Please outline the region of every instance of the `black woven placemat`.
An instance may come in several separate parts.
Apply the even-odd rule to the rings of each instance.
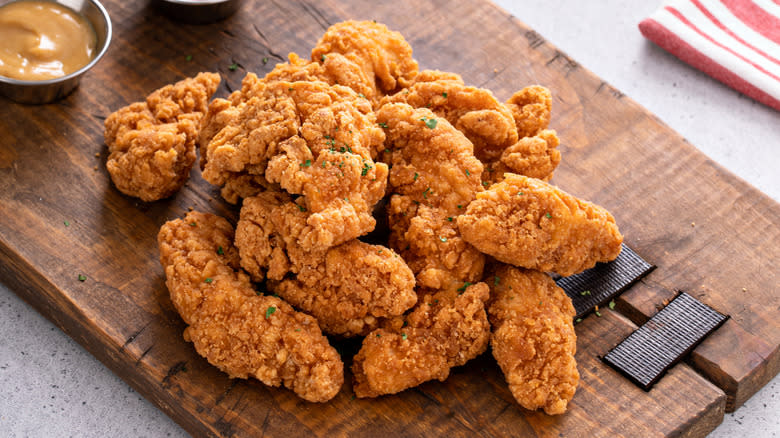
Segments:
[[[603,360],[643,389],[647,391],[662,377],[664,373],[685,356],[706,337],[726,321],[729,317],[718,312],[682,291],[675,299],[605,355]]]

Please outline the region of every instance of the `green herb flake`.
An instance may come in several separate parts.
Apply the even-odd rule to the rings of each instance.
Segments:
[[[195,227],[198,225],[194,222],[193,222],[189,224],[191,227]]]
[[[388,127],[387,123],[383,122],[379,122],[378,125],[383,128],[385,129],[389,128]]]
[[[444,98],[447,98],[448,96],[447,92],[443,92],[442,95]]]
[[[437,125],[438,122],[437,121],[435,118],[431,118],[424,122],[429,129],[435,129]]]
[[[545,214],[545,217],[549,219],[553,217],[552,216],[549,212]]]
[[[473,284],[469,282],[465,282],[462,287],[458,288],[457,291],[462,293],[463,292],[467,289],[466,288],[472,285]]]
[[[289,87],[288,90],[290,92],[294,91],[293,90],[293,87]]]
[[[68,227],[70,226],[70,222],[66,220],[65,219],[64,224],[67,228]]]
[[[307,159],[307,160],[299,166],[304,167],[310,167],[312,163],[311,160],[312,159]]]
[[[583,321],[582,320],[581,318],[577,318],[575,321],[575,323],[579,323]]]
[[[235,71],[237,70],[239,66],[238,64],[234,62],[227,68],[231,71]]]
[[[440,241],[443,242],[447,242],[447,238],[445,237],[440,237]]]
[[[484,187],[488,187],[489,183],[487,181],[483,181],[482,184]]]
[[[423,195],[422,193],[424,199],[427,199],[427,195],[430,191],[431,190],[429,186],[423,193]]]
[[[524,192],[520,191],[519,193],[518,191],[518,196],[520,196],[524,195]]]
[[[355,394],[352,394],[350,398],[350,401],[355,400],[356,396]]]
[[[264,57],[263,59],[262,57],[262,63],[263,65],[268,64],[266,63],[270,60],[269,59],[268,57]]]
[[[600,312],[597,310],[593,313],[595,313],[597,317],[601,317],[602,316]]]
[[[296,332],[300,332],[302,330],[300,328],[296,328],[295,330]]]
[[[377,333],[376,336],[378,338],[382,337],[381,336],[381,334]]]
[[[470,176],[470,173],[468,169],[465,169],[465,172],[466,176]]]
[[[417,172],[415,172],[413,180],[416,181],[418,179],[419,175]]]
[[[272,306],[269,306],[266,311],[265,314],[265,319],[269,319],[272,314],[276,311],[276,307]]]
[[[321,55],[320,61],[323,62],[325,62],[326,58],[327,57],[323,54],[324,55]]]
[[[616,305],[614,300],[611,300],[608,305],[609,309],[614,310],[615,306]]]
[[[222,246],[219,246],[217,250],[217,254],[220,255],[224,255],[224,250]]]
[[[306,207],[301,205],[297,205],[299,209],[301,212],[305,212],[307,211]]]
[[[401,336],[403,340],[407,340],[407,335],[406,333],[402,333]]]
[[[257,290],[256,289],[255,293],[258,297],[259,296],[263,294],[259,291]]]
[[[366,99],[365,95],[362,93],[358,93],[358,96],[364,99]]]
[[[462,208],[462,205],[457,205],[457,208],[460,209]]]
[[[591,291],[587,290],[580,292],[580,295],[583,296],[589,296],[591,295]]]
[[[322,168],[326,168],[327,162],[328,161],[323,161],[321,166]]]
[[[494,276],[494,286],[498,286],[500,282],[500,277],[498,276]]]
[[[81,274],[79,274],[77,278],[78,278],[78,281],[82,282],[86,281],[87,277],[85,275]]]
[[[372,169],[372,165],[371,167],[367,162],[365,163],[363,163],[363,167],[361,171],[361,176],[366,176],[370,169]]]
[[[209,283],[209,284],[213,282],[213,279],[209,277],[210,278],[206,278],[204,281],[205,283]]]
[[[454,220],[453,217],[448,217],[447,220],[451,222]]]
[[[186,55],[185,58],[186,61],[188,62],[192,61],[193,57],[192,55]]]

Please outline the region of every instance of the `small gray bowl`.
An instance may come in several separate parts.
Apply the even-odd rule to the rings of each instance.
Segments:
[[[241,6],[242,0],[156,0],[158,8],[166,15],[174,20],[190,24],[205,24],[219,21],[228,17],[235,13]]]
[[[100,60],[107,50],[112,36],[112,27],[109,15],[103,6],[96,0],[54,0],[53,2],[66,6],[85,17],[91,24],[96,34],[97,40],[96,48],[97,54],[88,64],[76,71],[64,76],[47,80],[33,81],[19,80],[0,76],[0,94],[20,103],[31,104],[42,104],[51,102],[67,96],[78,86],[81,76],[91,68]],[[14,1],[0,0],[0,7]]]

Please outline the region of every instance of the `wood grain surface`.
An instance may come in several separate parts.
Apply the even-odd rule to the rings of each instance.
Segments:
[[[203,26],[181,25],[161,16],[145,2],[104,1],[114,24],[114,38],[107,56],[83,78],[80,88],[66,99],[51,105],[29,106],[0,101],[0,279],[195,436],[301,435],[332,436],[421,435],[486,436],[704,436],[722,421],[724,409],[733,410],[780,371],[780,305],[777,262],[780,258],[780,206],[704,156],[655,117],[545,41],[543,37],[487,1],[395,1],[245,2],[240,12],[223,22]],[[404,34],[422,67],[459,72],[469,84],[490,88],[502,100],[524,85],[538,83],[552,89],[554,99],[552,127],[560,133],[563,161],[552,182],[568,191],[607,207],[615,216],[628,244],[658,268],[619,299],[617,309],[590,316],[576,326],[581,384],[566,415],[552,417],[518,408],[489,353],[453,371],[447,382],[430,382],[397,395],[371,400],[354,400],[349,382],[329,404],[306,403],[285,389],[269,388],[255,381],[230,380],[200,357],[182,338],[183,325],[168,297],[154,239],[161,224],[194,208],[235,219],[237,212],[194,170],[187,186],[171,199],[147,204],[120,194],[112,185],[105,168],[106,149],[102,135],[104,118],[119,107],[144,98],[150,91],[201,71],[219,71],[224,78],[218,96],[237,88],[246,72],[266,73],[292,50],[305,57],[329,24],[349,19],[375,19]],[[693,352],[687,363],[676,365],[649,393],[639,389],[601,362],[600,357],[679,290],[686,291],[732,318]],[[358,346],[353,342],[340,344],[347,363]]]

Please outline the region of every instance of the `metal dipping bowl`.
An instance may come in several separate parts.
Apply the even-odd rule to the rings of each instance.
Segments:
[[[156,0],[157,7],[167,16],[177,21],[190,24],[204,24],[219,21],[228,17],[235,13],[241,6],[242,0]]]
[[[112,25],[108,14],[104,7],[96,0],[55,0],[54,2],[65,6],[80,14],[90,22],[96,34],[96,56],[87,64],[78,70],[62,77],[36,81],[24,81],[0,76],[0,94],[20,103],[33,104],[42,104],[54,101],[66,96],[78,86],[81,76],[91,68],[100,60],[107,50],[112,36]],[[0,7],[13,2],[8,0],[0,0]]]

